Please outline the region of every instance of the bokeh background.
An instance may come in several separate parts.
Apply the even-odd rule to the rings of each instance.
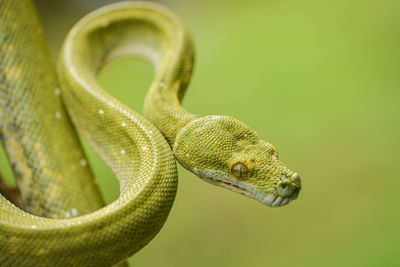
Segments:
[[[196,114],[225,114],[234,116],[251,126],[262,137],[276,146],[284,163],[301,174],[303,186],[299,199],[284,208],[269,208],[255,201],[207,184],[181,168],[179,189],[175,204],[164,227],[152,242],[128,261],[134,266],[400,266],[400,174],[399,170],[400,138],[400,33],[400,2],[395,0],[337,0],[333,1],[305,0],[177,1],[159,1],[177,13],[187,25],[196,45],[196,67],[184,103],[185,109]],[[123,60],[111,64],[100,73],[99,80],[110,93],[134,109],[141,112],[144,98],[153,76],[150,64],[137,60]],[[81,17],[93,9],[113,1],[87,0],[62,1],[38,0],[38,6],[55,58],[59,47],[69,28]],[[118,196],[118,183],[104,163],[86,146],[92,165],[106,198],[109,203]],[[6,168],[4,159],[1,165]]]

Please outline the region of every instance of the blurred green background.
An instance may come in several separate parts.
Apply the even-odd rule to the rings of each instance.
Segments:
[[[218,1],[160,1],[177,13],[187,25],[196,45],[196,65],[193,77],[184,101],[184,107],[194,114],[228,114],[240,119],[257,131],[259,135],[276,146],[284,163],[301,174],[303,187],[298,200],[283,208],[269,208],[255,201],[207,184],[181,168],[179,190],[175,204],[163,229],[149,245],[129,260],[135,266],[400,266],[399,252],[400,234],[400,176],[398,172],[400,147],[400,71],[400,2],[387,0],[352,0],[320,1],[316,0]],[[137,60],[123,60],[105,67],[98,79],[110,93],[134,109],[141,112],[144,98],[153,76],[151,65]],[[38,6],[55,56],[69,28],[87,12],[112,1],[39,1]],[[87,147],[91,162],[106,198],[109,203],[118,196],[118,184],[109,169]]]

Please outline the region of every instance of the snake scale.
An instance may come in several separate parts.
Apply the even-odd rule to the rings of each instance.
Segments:
[[[204,180],[258,200],[269,206],[284,206],[298,196],[301,186],[299,175],[285,167],[278,158],[275,147],[259,138],[257,134],[243,123],[229,116],[196,116],[184,110],[180,104],[191,75],[194,53],[191,40],[179,18],[162,6],[146,2],[121,2],[98,9],[79,21],[65,39],[56,68],[52,60],[33,1],[0,0],[0,90],[1,138],[16,178],[17,187],[21,195],[21,210],[0,194],[0,266],[111,266],[122,262],[146,245],[157,233],[164,223],[173,204],[177,188],[177,175],[175,159],[184,167]],[[100,87],[96,79],[98,73],[107,63],[125,57],[141,57],[153,65],[155,76],[145,100],[144,117],[131,110],[108,94]],[[105,206],[75,132],[75,128],[111,168],[120,182],[120,195],[118,199]]]

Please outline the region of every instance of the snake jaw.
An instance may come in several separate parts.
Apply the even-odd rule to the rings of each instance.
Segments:
[[[283,196],[279,194],[276,190],[269,192],[263,192],[256,187],[250,184],[245,181],[237,181],[232,179],[227,175],[221,172],[215,171],[205,171],[199,170],[196,168],[192,171],[203,180],[214,185],[217,185],[230,190],[237,193],[244,195],[250,198],[255,199],[266,205],[270,207],[281,207],[286,205],[297,198],[299,194],[299,189],[295,190],[293,194],[287,196]]]

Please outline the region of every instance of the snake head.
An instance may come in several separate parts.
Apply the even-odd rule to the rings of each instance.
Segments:
[[[178,132],[173,148],[174,155],[182,166],[209,183],[217,185],[258,200],[271,207],[283,206],[296,199],[301,188],[301,182],[298,174],[288,169],[278,158],[278,152],[274,146],[260,139],[257,134],[241,121],[228,116],[207,116],[191,121]]]

